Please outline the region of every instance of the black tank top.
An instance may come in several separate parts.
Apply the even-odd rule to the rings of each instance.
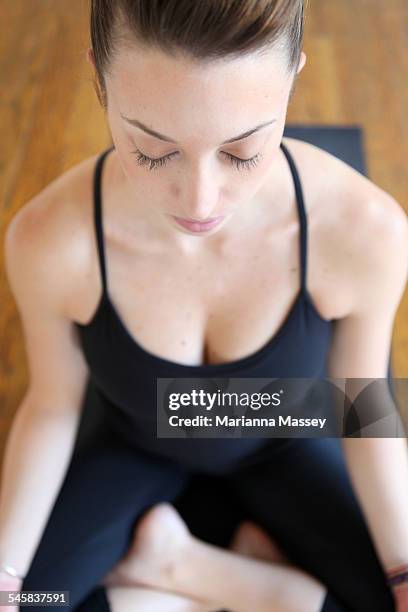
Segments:
[[[280,146],[287,159],[294,182],[300,227],[300,289],[284,321],[276,333],[260,349],[245,357],[223,364],[185,365],[157,356],[142,347],[130,333],[119,316],[109,296],[106,270],[102,214],[101,177],[104,160],[114,146],[100,154],[95,165],[93,189],[95,232],[103,291],[98,305],[90,321],[86,324],[76,323],[81,345],[90,373],[88,384],[92,386],[107,410],[112,427],[138,448],[163,457],[185,467],[214,473],[223,471],[238,461],[242,461],[268,442],[268,438],[158,438],[156,431],[156,378],[229,378],[319,378],[327,376],[326,363],[333,322],[322,317],[316,308],[306,287],[307,251],[307,221],[300,179],[293,158],[282,141]]]

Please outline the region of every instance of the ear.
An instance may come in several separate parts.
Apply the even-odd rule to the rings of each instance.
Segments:
[[[91,47],[87,49],[87,62],[90,63],[95,69],[95,61],[93,51]]]
[[[299,74],[303,68],[306,62],[307,57],[303,50],[302,49],[301,54],[299,64],[297,71],[297,74]]]

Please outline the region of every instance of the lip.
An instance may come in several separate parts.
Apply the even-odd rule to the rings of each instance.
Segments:
[[[218,225],[226,217],[222,216],[214,217],[208,221],[204,222],[193,221],[172,215],[173,219],[181,226],[190,231],[194,233],[200,233],[208,231],[212,229]]]

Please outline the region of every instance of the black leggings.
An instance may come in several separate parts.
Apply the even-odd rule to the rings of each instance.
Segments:
[[[23,584],[22,590],[70,591],[70,609],[79,612],[110,611],[105,588],[99,582],[127,551],[137,519],[150,507],[161,501],[173,503],[194,535],[212,544],[227,548],[236,526],[246,517],[263,527],[296,564],[320,580],[329,589],[321,612],[394,612],[395,606],[346,470],[340,440],[335,438],[315,439],[271,439],[265,447],[255,453],[247,464],[222,475],[189,472],[176,464],[139,450],[122,439],[109,427],[101,406],[88,402],[84,408],[70,464]],[[48,612],[67,608],[48,606],[43,609]],[[22,604],[20,610],[33,610]]]

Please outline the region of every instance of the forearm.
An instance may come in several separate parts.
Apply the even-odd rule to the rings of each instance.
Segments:
[[[366,519],[375,546],[383,567],[387,570],[408,562],[408,451],[406,438],[342,438],[345,457],[351,479],[359,502]]]
[[[48,518],[49,513],[57,495],[72,453],[80,413],[73,411],[50,411],[40,410],[23,403],[17,411],[8,435],[3,461],[0,494],[0,563],[13,566],[22,576],[26,574]]]

